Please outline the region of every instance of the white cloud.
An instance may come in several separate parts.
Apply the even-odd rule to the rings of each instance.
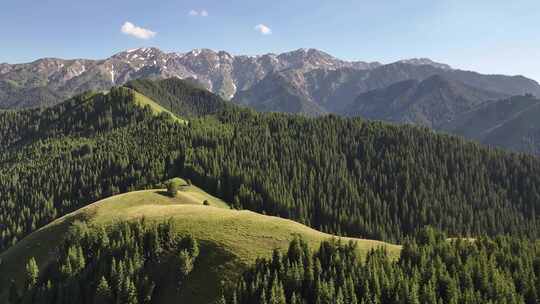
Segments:
[[[254,27],[255,30],[264,35],[268,35],[272,34],[272,29],[267,26],[263,24],[259,24]]]
[[[209,16],[209,14],[207,10],[203,9],[199,11],[193,9],[191,10],[190,10],[188,14],[191,16],[196,16],[205,17]]]
[[[147,29],[137,26],[134,24],[130,22],[126,22],[122,25],[121,29],[122,33],[141,39],[149,39],[155,36],[156,36],[157,33]]]

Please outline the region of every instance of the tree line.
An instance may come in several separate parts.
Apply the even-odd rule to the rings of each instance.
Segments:
[[[261,259],[245,273],[234,291],[225,291],[219,302],[230,304],[249,304],[253,303],[270,304],[388,304],[405,303],[409,304],[506,303],[534,304],[540,300],[540,266],[539,243],[515,237],[478,238],[474,240],[460,239],[448,240],[445,235],[429,228],[420,231],[416,239],[406,241],[399,259],[390,258],[383,248],[371,251],[364,260],[357,255],[356,243],[343,243],[334,239],[323,243],[313,252],[302,239],[294,239],[285,253],[274,251],[271,259]]]

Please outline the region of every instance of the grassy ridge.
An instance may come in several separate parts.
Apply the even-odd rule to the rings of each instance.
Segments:
[[[34,256],[41,269],[54,259],[54,247],[60,243],[62,237],[75,221],[84,221],[92,225],[109,227],[120,220],[136,220],[144,217],[150,221],[161,221],[171,219],[178,234],[192,234],[201,244],[201,253],[187,283],[180,292],[173,285],[157,298],[157,303],[169,303],[181,299],[190,303],[209,303],[215,299],[223,282],[232,282],[250,264],[258,257],[268,257],[274,248],[285,249],[294,235],[300,235],[313,247],[318,246],[319,242],[332,236],[315,230],[296,222],[276,217],[267,216],[248,211],[230,210],[225,202],[208,194],[194,186],[183,186],[175,199],[167,196],[164,189],[137,191],[111,197],[90,205],[55,221],[30,235],[2,254],[0,290],[5,295],[8,278],[14,278],[21,283],[24,266],[29,257]],[[397,256],[401,247],[377,241],[355,239],[358,243],[362,255],[372,248],[385,245],[391,253]],[[163,269],[164,279],[168,276],[167,269]],[[202,205],[204,200],[208,200],[210,206]]]
[[[179,118],[173,113],[162,106],[153,100],[146,96],[136,91],[126,87],[121,87],[122,89],[129,90],[134,96],[134,102],[138,105],[142,107],[149,106],[152,111],[157,115],[161,114],[162,113],[166,113],[170,114],[173,119],[181,123],[187,123],[186,121]]]

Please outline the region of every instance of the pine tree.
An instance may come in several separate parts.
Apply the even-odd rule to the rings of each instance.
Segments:
[[[187,276],[193,269],[193,260],[191,256],[187,250],[183,250],[179,252],[178,257],[178,264],[180,276],[181,279]]]
[[[124,282],[123,292],[122,301],[123,304],[138,304],[138,301],[137,290],[133,282],[128,277]]]
[[[104,276],[102,276],[96,288],[95,296],[94,300],[94,304],[109,303],[112,301],[112,292],[107,281]]]
[[[39,275],[39,269],[37,265],[37,263],[34,257],[31,257],[29,261],[27,262],[26,267],[25,277],[26,287],[27,289],[31,289],[37,283]]]
[[[276,278],[273,282],[271,290],[270,297],[268,304],[286,304],[286,299],[283,287],[277,279]]]
[[[429,281],[428,283],[423,285],[421,295],[421,302],[427,304],[437,304],[437,296],[435,291],[433,282]]]
[[[420,304],[420,301],[418,291],[418,285],[417,283],[413,281],[409,286],[409,288],[407,296],[407,303],[410,304]]]
[[[190,234],[189,234],[185,237],[184,237],[180,243],[181,248],[188,251],[190,256],[195,259],[199,254],[199,246],[197,240]]]
[[[222,294],[215,302],[215,304],[227,304],[227,302],[224,295]]]

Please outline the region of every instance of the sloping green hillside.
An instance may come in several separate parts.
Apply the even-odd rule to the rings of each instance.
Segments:
[[[134,102],[140,106],[145,107],[145,106],[149,106],[152,111],[156,114],[158,115],[164,113],[170,114],[172,118],[177,121],[183,123],[187,123],[186,121],[179,118],[173,113],[166,109],[156,102],[148,97],[134,90],[132,90],[128,88],[123,87],[121,88],[130,91],[134,96]]]
[[[169,197],[164,189],[138,191],[117,195],[97,202],[58,219],[23,239],[1,255],[0,274],[0,286],[3,296],[6,296],[6,289],[10,278],[16,279],[18,284],[22,285],[24,265],[33,256],[42,270],[55,258],[54,250],[68,230],[75,222],[82,221],[93,227],[110,227],[122,220],[135,221],[144,217],[147,221],[164,221],[172,219],[176,232],[181,235],[192,234],[201,245],[201,253],[187,282],[181,290],[171,287],[168,293],[158,295],[159,303],[175,303],[171,300],[181,299],[187,303],[209,303],[218,295],[222,280],[226,284],[233,282],[247,266],[253,263],[257,257],[268,257],[274,248],[285,249],[296,234],[301,236],[313,247],[317,246],[321,241],[333,237],[293,221],[259,214],[254,212],[230,210],[225,202],[210,195],[195,186],[183,186],[175,198]],[[362,255],[373,248],[384,246],[396,257],[401,247],[377,241],[343,238],[357,241]],[[205,200],[209,202],[209,206],[202,205]]]

